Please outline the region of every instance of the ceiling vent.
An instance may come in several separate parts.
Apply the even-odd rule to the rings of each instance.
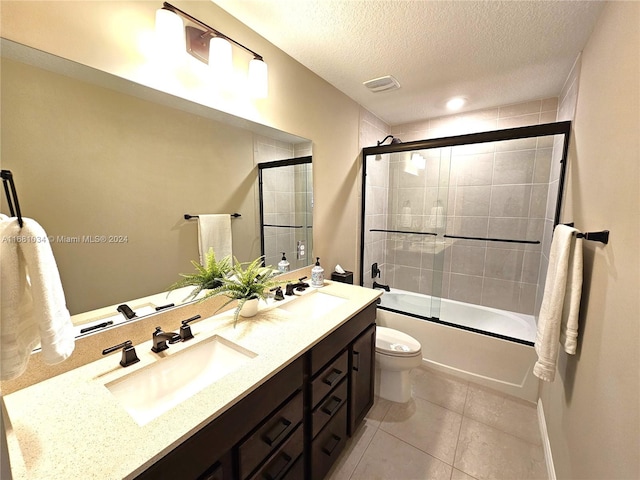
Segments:
[[[400,88],[399,82],[391,75],[381,77],[377,78],[364,82],[362,84],[374,93],[385,91],[395,90]]]

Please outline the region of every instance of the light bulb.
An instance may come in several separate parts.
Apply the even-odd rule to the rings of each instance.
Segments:
[[[162,8],[156,11],[156,42],[160,51],[164,55],[176,56],[184,54],[186,48],[186,43],[184,27],[182,20],[176,13],[164,8]]]
[[[268,94],[268,72],[267,65],[261,58],[253,58],[249,64],[248,77],[250,92],[254,98],[266,98]]]
[[[214,37],[210,39],[209,48],[209,56],[208,60],[209,66],[215,73],[225,78],[230,76],[232,69],[232,44],[223,37]]]

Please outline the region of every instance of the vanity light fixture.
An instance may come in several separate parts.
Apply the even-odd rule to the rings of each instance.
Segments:
[[[162,8],[156,12],[156,33],[163,48],[186,50],[190,54],[197,59],[207,64],[218,74],[222,76],[228,75],[232,68],[232,44],[240,48],[253,56],[248,68],[248,82],[253,96],[257,98],[266,98],[268,88],[268,74],[267,65],[261,55],[169,3],[164,1]],[[181,17],[198,26],[187,25],[185,28]]]

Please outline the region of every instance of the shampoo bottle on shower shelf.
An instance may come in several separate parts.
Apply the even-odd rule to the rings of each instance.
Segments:
[[[440,204],[440,200],[434,202],[434,206],[431,208],[430,225],[433,228],[441,228],[445,226],[444,209]]]
[[[290,264],[286,258],[285,253],[286,252],[282,252],[282,258],[280,262],[278,264],[278,271],[283,272],[288,272],[290,269]]]
[[[324,269],[320,265],[319,261],[319,257],[316,257],[316,261],[315,265],[312,269],[311,274],[311,286],[318,288],[324,286]]]

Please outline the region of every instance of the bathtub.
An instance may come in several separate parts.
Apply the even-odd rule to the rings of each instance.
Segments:
[[[431,297],[401,290],[393,289],[381,297],[377,317],[377,324],[405,332],[417,339],[422,345],[423,365],[503,392],[533,402],[537,401],[538,381],[531,371],[537,358],[533,346],[536,328],[533,316],[520,314],[446,299],[440,299],[440,320],[430,320],[419,317],[430,311]]]

